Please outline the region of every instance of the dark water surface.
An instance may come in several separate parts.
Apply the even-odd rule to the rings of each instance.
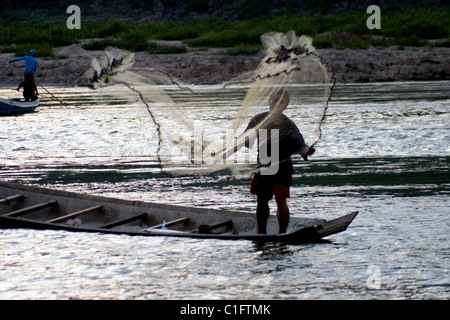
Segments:
[[[450,82],[416,82],[343,85],[337,86],[323,128],[323,136],[311,161],[295,161],[294,183],[289,201],[292,215],[324,218],[329,219],[354,210],[361,212],[347,231],[329,238],[330,242],[298,246],[279,244],[258,244],[246,241],[193,240],[158,237],[147,238],[52,231],[0,230],[0,299],[364,299],[450,299],[449,176],[450,144]],[[122,198],[206,207],[255,211],[255,199],[248,193],[248,180],[230,180],[226,171],[204,176],[181,176],[173,178],[161,173],[156,158],[157,134],[143,105],[104,97],[86,88],[49,88],[57,97],[64,98],[71,108],[65,108],[57,102],[43,99],[39,112],[18,117],[0,117],[0,179],[15,182]],[[223,121],[235,111],[232,107],[206,112],[204,100],[191,108],[210,121]],[[14,96],[13,90],[1,89],[1,96]],[[211,96],[211,103],[220,104]]]

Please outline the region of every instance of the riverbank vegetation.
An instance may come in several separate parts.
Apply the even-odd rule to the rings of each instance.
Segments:
[[[40,23],[6,22],[0,23],[0,49],[2,53],[10,52],[20,56],[33,48],[38,51],[40,57],[54,57],[53,48],[75,44],[79,44],[88,50],[99,50],[111,45],[132,51],[147,51],[151,53],[184,53],[189,49],[223,48],[222,53],[234,55],[239,54],[251,54],[261,50],[260,36],[269,31],[286,32],[292,29],[299,35],[304,34],[313,37],[313,44],[316,48],[353,49],[367,49],[372,46],[446,46],[450,46],[450,27],[449,23],[450,9],[434,8],[417,8],[381,13],[381,29],[368,30],[366,20],[370,15],[365,12],[344,12],[337,14],[289,14],[282,12],[274,15],[232,20],[213,18],[198,20],[167,21],[140,23],[124,19],[118,20],[82,22],[81,29],[69,30],[64,22]],[[171,45],[158,43],[151,40],[179,40],[185,45]]]

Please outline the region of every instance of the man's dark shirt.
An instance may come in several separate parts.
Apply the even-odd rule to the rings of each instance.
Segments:
[[[292,154],[297,153],[301,154],[306,160],[306,151],[308,147],[305,142],[297,126],[287,117],[283,114],[283,121],[277,125],[269,121],[259,129],[267,129],[267,141],[261,143],[267,143],[267,156],[270,157],[271,147],[271,129],[279,129],[279,169],[274,178],[280,179],[281,183],[288,186],[292,185],[292,176],[293,168],[291,158]],[[257,115],[251,119],[246,129],[246,131],[256,126],[268,116],[269,112],[265,112]],[[259,161],[260,134],[258,134],[258,163]],[[246,141],[246,146],[249,147],[249,140]]]

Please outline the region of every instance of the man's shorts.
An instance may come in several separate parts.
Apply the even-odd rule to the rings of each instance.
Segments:
[[[35,81],[34,76],[34,74],[32,73],[24,73],[24,80],[30,80],[34,82]]]
[[[251,183],[250,192],[255,195],[263,199],[268,201],[272,199],[275,194],[275,199],[280,200],[290,198],[290,187],[277,183],[273,177],[274,176],[264,176],[259,174],[254,176]]]

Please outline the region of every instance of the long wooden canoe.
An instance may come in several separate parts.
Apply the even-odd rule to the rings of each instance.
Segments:
[[[270,216],[268,223],[268,235],[260,235],[256,233],[256,218],[254,214],[243,212],[162,204],[140,201],[132,201],[91,195],[5,182],[0,182],[0,228],[21,228],[62,230],[82,232],[91,232],[115,234],[123,234],[133,236],[162,236],[223,239],[228,240],[237,240],[241,239],[262,242],[281,242],[297,244],[317,242],[325,237],[345,230],[356,216],[358,212],[352,212],[332,220],[291,217],[287,233],[277,234],[278,225],[276,216]]]

